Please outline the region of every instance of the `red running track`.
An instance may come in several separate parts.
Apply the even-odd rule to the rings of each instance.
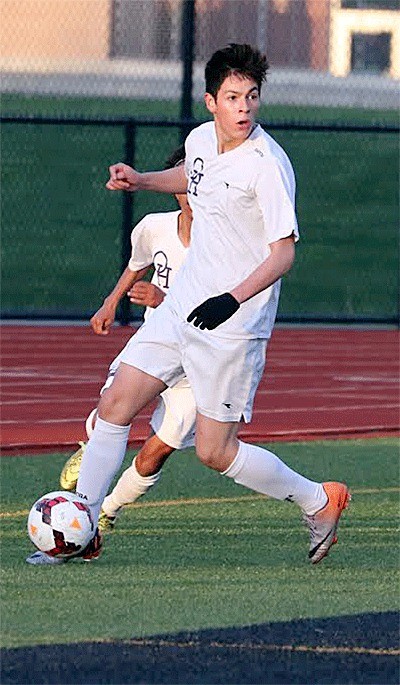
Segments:
[[[399,394],[399,332],[395,330],[363,330],[347,328],[293,328],[277,327],[269,346],[266,370],[258,390],[252,422],[241,429],[240,435],[251,442],[385,436],[398,434],[400,423]],[[84,421],[90,410],[97,404],[99,391],[104,381],[109,364],[132,334],[130,327],[117,327],[106,337],[96,337],[87,326],[31,326],[3,325],[1,329],[2,380],[1,411],[1,448],[3,455],[73,449],[78,441],[85,439]],[[131,444],[140,444],[148,435],[149,407],[136,418],[130,437]]]

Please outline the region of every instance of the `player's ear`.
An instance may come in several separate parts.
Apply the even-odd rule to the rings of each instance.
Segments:
[[[214,96],[209,93],[205,93],[204,98],[205,104],[208,110],[213,114],[215,113],[216,109],[216,101],[214,97]]]

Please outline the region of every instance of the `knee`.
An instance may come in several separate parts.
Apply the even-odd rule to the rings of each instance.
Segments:
[[[196,452],[197,456],[202,463],[209,468],[213,468],[214,461],[216,457],[216,453],[215,450],[211,450],[208,446],[196,443]]]
[[[221,445],[198,441],[196,444],[196,453],[200,461],[209,468],[222,472],[226,470],[232,461],[234,453],[230,445]]]
[[[112,392],[111,387],[101,396],[96,414],[105,421],[118,425],[127,425],[131,423],[132,419],[130,408],[124,400],[123,397],[118,395],[118,393]]]
[[[102,418],[107,419],[107,416],[114,406],[115,404],[115,398],[113,398],[112,393],[104,392],[100,397],[97,409],[97,415],[101,415]]]

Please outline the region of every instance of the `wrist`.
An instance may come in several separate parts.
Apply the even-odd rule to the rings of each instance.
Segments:
[[[105,298],[102,305],[108,308],[116,309],[117,306],[121,298],[120,296],[114,296],[110,295]]]
[[[153,185],[152,180],[153,172],[137,172],[136,187],[137,190],[152,191],[153,189]]]
[[[239,306],[243,303],[242,302],[239,295],[236,291],[236,289],[233,290],[233,291],[226,293],[228,294],[236,301]]]

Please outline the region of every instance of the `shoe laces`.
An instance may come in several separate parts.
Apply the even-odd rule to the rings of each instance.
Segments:
[[[304,523],[307,527],[309,531],[311,540],[313,540],[318,537],[318,525],[317,523],[315,514],[311,515],[303,514],[303,521]]]

